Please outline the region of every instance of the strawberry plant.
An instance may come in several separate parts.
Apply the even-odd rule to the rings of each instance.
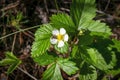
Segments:
[[[116,65],[117,61],[116,52],[114,49],[116,47],[118,52],[120,50],[117,46],[120,46],[120,42],[119,41],[112,39],[110,39],[110,35],[112,34],[111,29],[104,23],[97,20],[92,19],[95,18],[96,14],[95,0],[72,0],[72,3],[70,9],[70,15],[69,15],[65,13],[61,13],[53,14],[50,18],[50,23],[41,25],[39,29],[36,31],[35,36],[35,40],[32,46],[32,50],[31,55],[35,62],[42,66],[47,66],[47,70],[43,73],[43,80],[63,80],[62,73],[63,72],[70,76],[77,74],[79,75],[77,77],[81,80],[95,80],[101,75],[100,72],[102,72],[106,74],[112,70]],[[116,45],[116,41],[119,43]]]

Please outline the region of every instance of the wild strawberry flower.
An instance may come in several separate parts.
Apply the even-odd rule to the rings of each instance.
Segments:
[[[64,28],[60,28],[60,30],[55,29],[55,30],[52,31],[52,35],[53,35],[50,39],[51,44],[57,44],[57,48],[58,46],[59,48],[64,46],[65,42],[67,42],[69,37],[68,38],[68,34],[66,34],[66,30]]]

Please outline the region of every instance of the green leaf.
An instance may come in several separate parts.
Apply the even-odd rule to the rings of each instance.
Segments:
[[[59,46],[58,48],[56,44],[55,47],[55,48],[58,52],[63,53],[63,54],[68,52],[69,46],[67,42],[65,42],[64,46],[59,48]]]
[[[104,58],[104,60],[109,67],[110,68],[114,68],[112,67],[116,66],[116,62],[118,62],[117,59],[119,60],[120,59],[116,57],[118,57],[115,50],[114,50],[112,46],[114,46],[115,43],[110,39],[98,37],[97,39],[96,37],[96,42],[94,42],[94,44],[90,47],[96,48],[98,53]],[[104,46],[103,47],[103,45],[104,45]],[[101,46],[102,46],[102,47],[101,48]]]
[[[0,66],[10,65],[11,64],[15,62],[15,60],[13,59],[6,59],[8,58],[4,59],[1,61],[0,62]]]
[[[91,31],[93,35],[97,35],[101,36],[110,35],[111,34],[111,30],[108,26],[107,27],[105,23],[101,23],[100,21],[96,21],[90,20],[92,21],[89,21],[81,26],[80,28],[79,26],[79,30],[83,29]]]
[[[10,66],[7,71],[7,75],[8,74],[12,73],[21,62],[22,61],[15,56],[14,55],[14,54],[10,52],[6,52],[6,58],[1,61],[0,62],[0,66],[3,66],[10,65]]]
[[[75,26],[70,16],[66,14],[62,13],[58,13],[57,15],[52,15],[52,17],[50,18],[52,25],[53,26],[58,29],[63,28],[65,28],[67,32],[75,32],[77,28]]]
[[[15,62],[17,61],[15,60],[19,60],[15,57],[17,56],[12,55],[14,54],[10,52],[6,52],[6,58],[1,61],[0,62],[0,66],[3,66],[13,64]]]
[[[72,0],[71,9],[70,10],[70,14],[74,22],[77,27],[81,27],[82,25],[83,24],[93,19],[96,15],[95,11],[96,12],[95,4],[95,0],[90,1],[92,0]]]
[[[50,64],[55,61],[56,57],[55,59],[55,56],[51,55],[49,55],[53,53],[47,54],[49,53],[44,53],[46,54],[40,55],[38,56],[33,58],[35,62],[42,66],[44,66]]]
[[[61,73],[60,68],[58,64],[55,63],[53,64],[44,72],[42,80],[63,80]]]
[[[15,60],[19,60],[18,59],[12,52],[6,52],[6,58]]]
[[[7,71],[7,74],[9,74],[13,72],[18,66],[21,62],[22,61],[17,61],[12,64],[10,66]]]
[[[46,52],[46,51],[50,46],[50,38],[52,35],[52,31],[53,29],[51,25],[49,24],[45,24],[43,25],[36,31],[35,36],[35,40],[32,46],[32,53],[31,53],[33,58],[34,57],[41,55]]]
[[[67,59],[58,58],[55,63],[50,64],[49,68],[44,72],[43,76],[43,80],[63,80],[63,78],[62,78],[60,69],[61,69],[67,73],[69,75],[75,74],[76,73],[78,69],[75,65],[76,65],[74,62],[70,61]]]
[[[79,79],[82,80],[97,80],[97,72],[94,66],[90,65],[89,65],[85,63],[80,70],[80,74]]]
[[[107,58],[104,58],[102,54],[97,51],[96,49],[90,48],[86,50],[88,51],[87,52],[82,54],[83,56],[84,54],[84,59],[89,63],[95,66],[96,67],[101,70],[106,70],[111,69],[115,66],[116,62],[116,57],[114,53],[109,53],[109,55],[107,59],[109,60],[109,64],[105,59]],[[86,53],[87,53],[87,54],[86,55]],[[111,59],[110,60],[110,58],[111,58]]]
[[[57,62],[61,69],[69,75],[75,74],[76,73],[78,69],[75,65],[76,65],[74,62],[70,61],[67,59],[59,59],[58,62]]]

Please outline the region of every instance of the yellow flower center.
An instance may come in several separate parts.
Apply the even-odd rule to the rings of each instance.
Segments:
[[[58,36],[57,34],[57,39],[58,41],[63,40],[63,35],[59,34]]]

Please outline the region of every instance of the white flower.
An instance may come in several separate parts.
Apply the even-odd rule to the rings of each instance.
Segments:
[[[51,45],[52,44],[57,44],[57,47],[63,47],[64,46],[64,42],[67,42],[69,37],[68,38],[68,34],[66,34],[66,30],[64,28],[60,28],[60,30],[55,29],[55,30],[52,31],[53,36],[50,38]]]

